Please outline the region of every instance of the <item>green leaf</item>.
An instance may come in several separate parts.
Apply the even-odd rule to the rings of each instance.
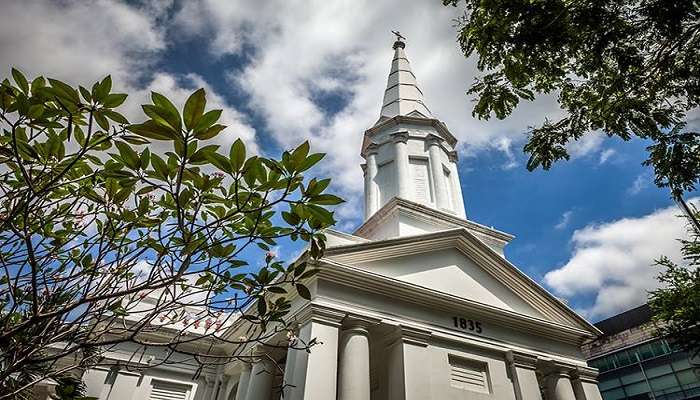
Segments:
[[[344,202],[344,200],[337,196],[330,194],[319,194],[321,195],[312,196],[310,200],[312,203],[320,205],[335,205],[340,204]]]
[[[123,115],[119,113],[112,110],[106,109],[102,109],[100,112],[105,116],[110,119],[120,124],[128,124],[129,122]]]
[[[199,132],[194,135],[196,139],[205,140],[210,139],[214,137],[219,134],[222,130],[226,128],[226,125],[217,124],[212,126],[206,130],[202,131]]]
[[[194,129],[203,114],[206,105],[205,90],[200,88],[191,95],[187,100],[184,107],[183,117],[185,126],[188,130]]]
[[[231,165],[228,158],[215,152],[210,152],[205,154],[206,158],[214,165],[224,172],[231,173]]]
[[[310,148],[309,142],[306,141],[300,145],[292,152],[291,157],[291,161],[293,166],[296,171],[299,171],[299,168],[306,159]]]
[[[139,169],[140,165],[141,165],[139,156],[131,147],[129,144],[122,142],[116,142],[115,144],[118,149],[123,161],[127,167],[134,170]]]
[[[49,78],[48,80],[56,95],[70,101],[74,104],[80,104],[80,99],[77,91],[70,86],[58,80],[53,79]]]
[[[296,284],[295,287],[299,295],[303,298],[307,300],[311,300],[311,294],[308,288],[305,286],[301,284]]]
[[[112,87],[112,83],[111,76],[107,75],[101,82],[93,87],[93,96],[97,102],[103,103],[103,104],[107,101],[107,97],[110,93]],[[106,107],[110,107],[105,104]]]
[[[301,164],[297,166],[297,172],[302,172],[307,170],[313,166],[326,156],[325,155],[324,153],[316,153],[309,155]]]
[[[267,305],[266,300],[262,297],[258,300],[257,305],[258,316],[264,316],[267,311]]]
[[[114,93],[107,95],[102,103],[104,107],[110,108],[114,108],[117,107],[123,103],[126,99],[128,95],[127,94],[119,93]]]
[[[208,153],[215,153],[219,146],[220,145],[208,145],[198,150],[190,157],[189,161],[193,163],[200,163],[208,160]]]
[[[164,127],[152,120],[149,120],[141,124],[133,124],[128,126],[127,129],[132,132],[136,134],[150,139],[161,140],[173,140],[177,138],[177,134],[171,129]]]
[[[230,157],[231,165],[234,171],[240,171],[246,160],[246,154],[245,145],[241,139],[239,138],[231,145],[229,159]]]
[[[170,124],[172,128],[179,132],[181,131],[181,118],[179,112],[175,106],[163,95],[156,92],[152,92],[151,97],[154,104],[160,113],[166,121]]]
[[[28,94],[29,89],[29,85],[27,80],[23,74],[18,70],[12,67],[11,72],[13,77],[15,81],[21,90],[26,94]]]
[[[269,291],[269,292],[279,294],[286,294],[287,292],[284,288],[277,286],[271,286],[266,289]]]
[[[159,177],[163,180],[167,180],[169,168],[163,159],[155,153],[151,155],[151,165],[153,166],[154,170]]]
[[[223,110],[217,109],[215,110],[211,110],[205,113],[200,119],[194,129],[195,133],[198,133],[202,131],[206,130],[219,120],[220,117]]]

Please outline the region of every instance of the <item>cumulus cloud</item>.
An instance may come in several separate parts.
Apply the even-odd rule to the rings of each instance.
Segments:
[[[571,298],[582,295],[593,295],[594,301],[582,311],[590,318],[601,318],[634,307],[646,301],[647,291],[657,288],[659,283],[656,279],[660,269],[653,267],[654,260],[664,254],[678,263],[681,259],[679,238],[688,238],[684,219],[679,217],[683,213],[675,206],[671,206],[637,218],[625,218],[605,223],[589,225],[582,229],[575,231],[571,240],[573,247],[571,258],[563,265],[547,273],[543,281],[559,295]],[[698,198],[690,201],[697,205]]]
[[[132,82],[133,72],[149,65],[157,54],[165,48],[164,32],[155,25],[155,15],[148,14],[147,10],[121,3],[103,0],[93,2],[71,1],[25,1],[12,0],[3,2],[0,18],[0,52],[3,62],[0,66],[0,72],[7,77],[11,67],[15,66],[25,71],[28,75],[49,74],[54,77],[72,82],[92,82],[110,73],[124,83]]]
[[[8,77],[12,66],[23,70],[28,77],[43,75],[64,80],[73,85],[82,84],[88,86],[108,74],[112,75],[116,91],[127,91],[130,95],[122,110],[132,120],[144,117],[138,105],[149,102],[150,90],[157,90],[182,105],[189,93],[202,86],[208,92],[208,104],[212,107],[223,109],[222,122],[230,127],[220,135],[219,142],[230,143],[237,137],[241,137],[252,151],[258,151],[255,139],[255,131],[240,112],[224,101],[221,95],[212,90],[209,84],[196,74],[181,76],[154,71],[154,65],[169,43],[165,25],[159,22],[172,5],[172,1],[124,3],[102,0],[93,2],[75,1],[10,1],[3,2],[0,17],[0,72]]]
[[[308,138],[317,151],[328,152],[322,171],[333,177],[338,190],[350,201],[346,208],[350,216],[361,208],[362,177],[359,150],[363,132],[377,120],[393,53],[391,29],[399,29],[407,38],[407,53],[431,111],[446,123],[460,142],[462,155],[470,155],[485,148],[504,151],[508,159],[503,168],[517,167],[511,148],[523,144],[528,126],[539,125],[546,116],[556,119],[562,116],[554,97],[543,97],[533,102],[525,102],[506,120],[479,121],[471,116],[472,103],[465,93],[477,72],[474,59],[464,59],[455,40],[454,20],[462,10],[429,2],[413,2],[409,8],[399,1],[314,2],[312,6],[302,1],[252,3],[244,1],[199,0],[188,2],[174,19],[182,32],[207,40],[213,57],[244,51],[248,63],[243,67],[238,66],[229,73],[230,81],[250,96],[250,107],[261,117],[274,140],[287,149]],[[596,139],[588,139],[580,144],[571,144],[576,157],[597,150]]]

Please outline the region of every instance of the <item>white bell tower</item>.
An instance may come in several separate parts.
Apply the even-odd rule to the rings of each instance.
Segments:
[[[365,132],[361,155],[367,161],[363,165],[365,181],[365,217],[366,221],[396,197],[466,220],[466,215],[457,166],[456,139],[442,122],[432,116],[406,57],[404,38],[399,35],[393,45],[394,54],[379,120]]]

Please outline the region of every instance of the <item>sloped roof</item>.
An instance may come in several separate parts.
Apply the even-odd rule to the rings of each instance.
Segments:
[[[433,118],[432,114],[425,103],[423,93],[419,87],[417,82],[416,77],[412,71],[404,50],[406,44],[402,41],[396,41],[393,47],[395,51],[392,62],[391,70],[389,74],[382,107],[380,115],[380,122],[382,117],[391,118],[398,115],[419,117],[426,118]]]

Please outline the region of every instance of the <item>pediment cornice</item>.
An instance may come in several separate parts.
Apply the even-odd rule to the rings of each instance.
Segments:
[[[597,329],[512,264],[489,247],[465,228],[449,230],[426,234],[345,246],[340,246],[327,249],[324,259],[347,266],[392,258],[401,257],[453,248],[459,251],[482,268],[497,280],[516,294],[545,317],[554,323],[561,325],[576,325],[588,330],[593,333],[600,334]],[[403,285],[408,284],[401,281]]]

